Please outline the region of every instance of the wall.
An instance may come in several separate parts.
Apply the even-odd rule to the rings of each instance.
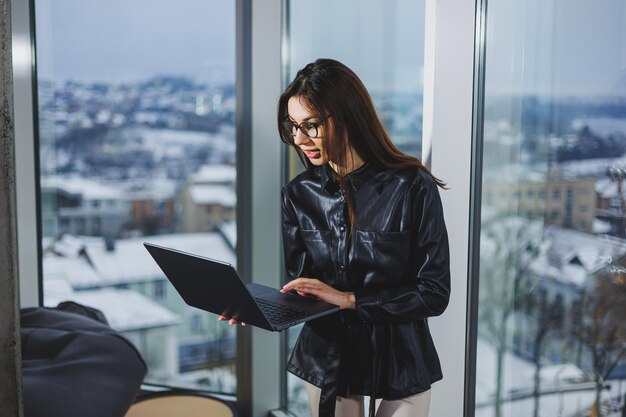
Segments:
[[[444,379],[433,385],[430,412],[431,416],[454,417],[464,415],[465,375],[466,319],[468,280],[468,261],[470,189],[470,160],[472,140],[472,114],[474,54],[474,29],[475,2],[454,0],[426,0],[426,43],[424,109],[425,136],[424,141],[431,144],[431,166],[434,174],[448,183],[449,190],[440,192],[442,200],[450,244],[451,268],[451,293],[450,304],[442,316],[428,320],[441,361]],[[430,81],[432,88],[425,88]]]
[[[8,0],[0,0],[0,151],[0,243],[0,303],[0,382],[0,411],[16,417],[22,416],[21,395],[20,341],[18,336],[19,322],[18,279],[17,268],[15,194],[15,172],[13,114],[12,97],[13,93],[11,47],[11,21],[10,4]]]

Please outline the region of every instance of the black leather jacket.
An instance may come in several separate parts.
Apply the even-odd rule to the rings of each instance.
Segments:
[[[342,291],[354,291],[356,299],[356,309],[342,311],[307,323],[303,328],[287,366],[288,371],[321,388],[320,417],[333,416],[336,395],[360,394],[392,400],[409,396],[428,390],[433,382],[442,378],[441,368],[428,327],[427,318],[441,314],[448,305],[450,286],[448,240],[438,188],[432,178],[421,169],[393,170],[381,169],[370,163],[349,174],[348,178],[357,224],[351,231],[344,195],[330,175],[330,168],[326,165],[305,171],[283,188],[283,234],[284,254],[288,278],[306,277],[317,278]]]

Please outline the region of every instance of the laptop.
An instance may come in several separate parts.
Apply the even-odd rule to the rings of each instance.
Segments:
[[[233,266],[227,263],[144,242],[146,248],[185,302],[191,306],[220,315],[235,319],[241,322],[272,331],[281,331],[295,325],[339,311],[338,306],[314,299],[293,294],[285,294],[276,289],[254,283],[244,284]]]

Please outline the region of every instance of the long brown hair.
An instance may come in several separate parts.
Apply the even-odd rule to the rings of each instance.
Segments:
[[[282,142],[294,147],[308,170],[315,167],[295,144],[290,131],[284,129],[284,122],[288,117],[288,100],[293,97],[298,97],[311,113],[321,121],[323,131],[331,133],[324,136],[324,146],[328,159],[340,167],[346,167],[350,147],[366,162],[388,169],[403,169],[416,167],[423,170],[431,176],[438,186],[445,188],[446,183],[435,177],[417,158],[404,154],[394,145],[378,117],[367,89],[355,73],[342,63],[331,59],[317,59],[300,70],[281,96],[278,103],[278,128]],[[353,208],[347,195],[351,222],[355,222]],[[339,182],[343,189],[347,190],[345,177],[339,176]]]

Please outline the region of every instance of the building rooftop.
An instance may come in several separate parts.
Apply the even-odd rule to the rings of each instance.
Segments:
[[[147,241],[155,244],[223,261],[235,265],[236,261],[236,256],[229,244],[219,232],[209,232],[207,233],[197,233],[164,235],[116,240],[112,251],[108,251],[103,238],[73,238],[65,236],[62,240],[69,242],[64,246],[67,250],[63,252],[66,256],[45,255],[43,262],[44,282],[51,277],[65,280],[75,289],[84,289],[167,279],[144,247],[142,242]],[[82,246],[77,240],[82,241]]]
[[[618,184],[614,181],[607,177],[598,180],[595,185],[595,189],[597,194],[603,198],[613,198],[618,197]],[[623,184],[622,189],[622,198],[626,199],[626,184]]]
[[[566,282],[578,286],[583,286],[587,277],[613,265],[626,256],[626,240],[604,235],[595,235],[554,226],[547,226],[543,236],[544,249],[541,257],[534,262],[532,267],[535,272],[544,276],[552,278],[561,282]]]
[[[236,195],[233,189],[229,187],[220,185],[196,184],[189,186],[189,192],[194,203],[200,205],[218,205],[231,208],[236,205]]]
[[[234,166],[228,165],[220,165],[212,164],[202,166],[198,171],[190,176],[189,183],[199,184],[224,183],[235,183],[236,177],[236,170]]]
[[[73,176],[50,176],[42,178],[41,183],[41,188],[59,189],[71,194],[80,194],[85,200],[122,200],[123,194],[120,190],[96,181],[72,175]]]
[[[599,178],[605,177],[608,168],[613,166],[625,168],[626,166],[626,155],[615,158],[602,158],[579,160],[564,162],[558,165],[558,168],[564,176],[577,178],[587,176]]]
[[[53,307],[64,301],[71,301],[100,310],[104,314],[112,328],[119,331],[130,331],[134,330],[177,325],[180,321],[179,316],[146,297],[134,291],[115,289],[103,289],[83,291],[73,291],[63,280],[45,278],[44,283],[44,305]]]
[[[626,240],[606,235],[596,235],[545,224],[539,221],[530,220],[520,217],[510,216],[505,218],[494,219],[490,223],[483,226],[484,233],[481,239],[481,259],[503,259],[502,253],[515,251],[518,263],[523,263],[525,259],[529,261],[532,272],[538,276],[552,279],[559,282],[579,286],[584,285],[587,278],[605,268],[610,268],[626,256]],[[532,255],[531,247],[536,247],[538,255]]]

